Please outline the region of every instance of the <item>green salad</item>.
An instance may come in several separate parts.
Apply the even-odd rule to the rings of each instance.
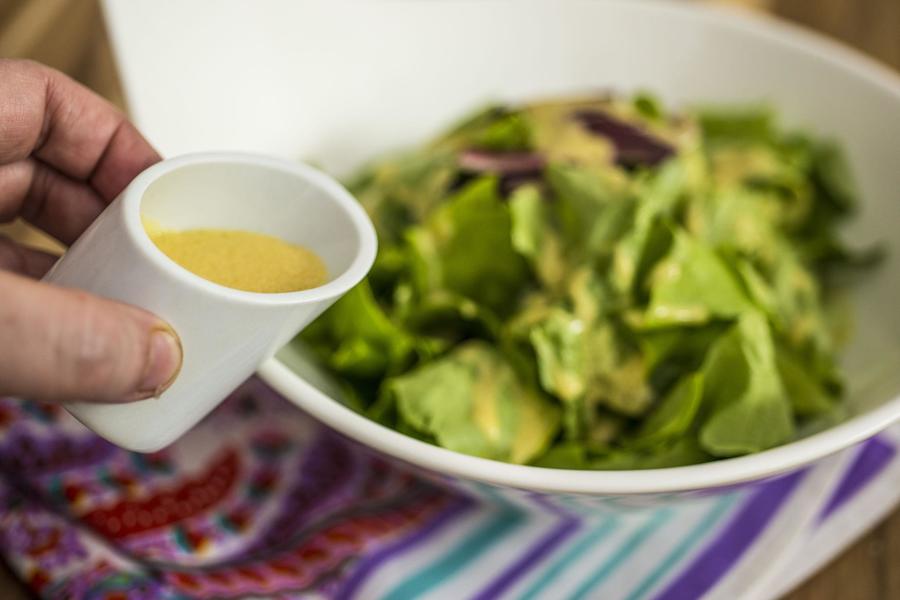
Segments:
[[[840,416],[842,384],[835,353],[844,328],[830,304],[836,269],[871,263],[876,253],[851,254],[836,236],[836,226],[855,209],[855,191],[838,146],[812,136],[780,129],[769,111],[751,106],[668,113],[652,96],[642,94],[632,98],[595,98],[492,107],[478,112],[426,146],[368,167],[347,185],[374,219],[380,250],[370,275],[309,327],[300,338],[344,386],[346,402],[356,410],[395,430],[455,451],[503,461],[561,468],[632,469],[678,466],[758,452],[789,441]]]

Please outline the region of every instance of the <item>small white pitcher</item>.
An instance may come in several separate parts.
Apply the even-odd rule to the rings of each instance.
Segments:
[[[183,348],[183,367],[172,385],[157,397],[126,404],[73,403],[66,407],[76,418],[103,437],[129,450],[152,452],[169,444],[198,422],[270,356],[364,277],[374,261],[377,243],[374,229],[364,210],[339,183],[309,166],[261,156],[232,153],[201,153],[172,158],[152,166],[135,178],[55,265],[44,280],[60,285],[77,288],[149,310],[168,322],[179,335]],[[237,229],[267,234],[310,248],[322,258],[328,269],[329,281],[318,288],[288,293],[255,293],[228,288],[203,279],[173,262],[153,244],[142,226],[142,214],[173,230],[196,228]]]

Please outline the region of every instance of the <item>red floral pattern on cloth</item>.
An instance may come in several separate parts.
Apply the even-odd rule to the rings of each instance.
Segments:
[[[123,451],[92,434],[61,409],[6,398],[0,401],[0,549],[9,564],[35,593],[46,598],[106,599],[213,598],[326,596],[351,574],[360,557],[382,550],[444,514],[470,502],[402,472],[321,427],[254,378],[246,383],[188,435],[160,453],[145,455]]]

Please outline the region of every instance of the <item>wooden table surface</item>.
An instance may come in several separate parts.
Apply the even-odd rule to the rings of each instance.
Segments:
[[[120,98],[111,78],[108,48],[97,23],[99,13],[94,3],[84,0],[3,0],[0,4],[0,56],[29,56],[54,65],[73,74],[116,100]],[[784,600],[900,600],[900,508],[893,514]],[[748,5],[806,25],[843,40],[900,70],[900,0],[730,0],[731,3]],[[17,600],[28,597],[16,580],[0,566],[0,599]],[[72,32],[80,30],[73,23],[83,23],[83,30],[92,34],[88,42],[80,44]],[[58,46],[48,46],[39,39],[51,29]]]

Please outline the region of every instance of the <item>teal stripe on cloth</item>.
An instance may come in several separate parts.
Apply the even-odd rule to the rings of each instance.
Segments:
[[[548,587],[569,567],[582,555],[616,529],[621,521],[616,517],[608,517],[586,533],[584,537],[576,542],[554,563],[542,575],[520,598],[520,600],[533,600]]]
[[[738,494],[729,494],[718,500],[701,520],[645,579],[627,596],[626,600],[638,600],[644,596],[696,545],[702,540],[704,535],[714,527],[735,503],[738,498]]]
[[[520,513],[504,509],[501,514],[449,552],[441,560],[394,588],[384,599],[389,600],[404,600],[422,595],[435,586],[442,582],[479,557],[487,548],[496,543],[524,520]]]
[[[488,492],[502,507],[495,516],[448,552],[439,560],[395,587],[385,596],[382,600],[405,600],[423,595],[433,588],[458,572],[476,559],[489,548],[498,543],[509,533],[527,521],[526,514],[515,508],[496,494]]]
[[[601,584],[623,563],[657,530],[671,518],[674,512],[671,508],[663,508],[657,510],[647,522],[636,531],[615,551],[613,555],[579,586],[571,597],[573,599],[587,598],[592,589]]]

